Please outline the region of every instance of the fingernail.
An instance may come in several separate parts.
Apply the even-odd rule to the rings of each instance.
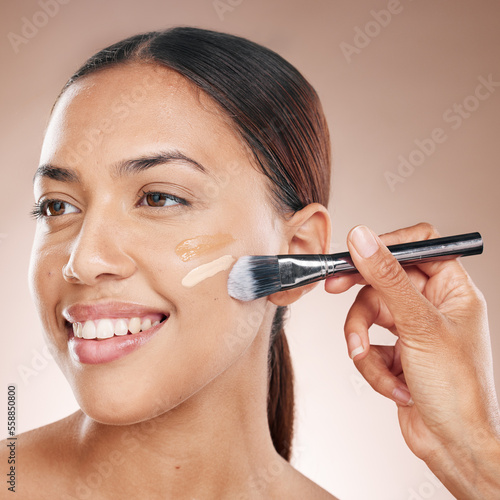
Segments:
[[[356,333],[352,333],[348,335],[347,342],[350,357],[352,359],[357,355],[363,352],[364,350],[360,336]]]
[[[392,394],[395,399],[400,403],[404,405],[411,406],[415,403],[414,402],[409,391],[403,388],[398,387],[393,390]]]
[[[357,226],[353,231],[351,235],[351,241],[359,255],[363,257],[363,258],[367,258],[371,256],[378,250],[379,246],[376,240],[370,230],[365,226]]]

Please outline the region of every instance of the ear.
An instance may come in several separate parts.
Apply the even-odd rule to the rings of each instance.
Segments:
[[[290,220],[286,220],[284,230],[286,240],[283,245],[282,254],[313,254],[328,253],[330,248],[331,228],[331,222],[329,214],[326,208],[322,205],[318,203],[312,203],[294,214]],[[303,295],[313,289],[318,283],[315,283],[270,295],[268,298],[273,304],[280,306],[286,306],[296,301]]]

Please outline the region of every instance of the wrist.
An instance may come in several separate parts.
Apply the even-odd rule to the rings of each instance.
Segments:
[[[431,458],[425,461],[430,469],[454,496],[459,499],[476,500],[497,500],[500,496],[500,434],[486,431],[477,431],[471,439],[453,443],[446,443],[438,450],[433,453]]]

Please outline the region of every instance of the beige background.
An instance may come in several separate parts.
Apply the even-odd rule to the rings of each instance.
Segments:
[[[27,215],[32,205],[31,180],[35,168],[49,109],[67,77],[84,59],[103,46],[137,32],[177,25],[193,25],[242,35],[274,49],[298,67],[317,89],[325,108],[333,139],[334,167],[331,209],[335,252],[345,249],[345,236],[351,227],[362,222],[380,233],[428,220],[436,225],[443,235],[482,231],[486,253],[463,261],[488,300],[497,385],[500,380],[500,313],[496,305],[498,296],[500,239],[497,220],[499,214],[500,86],[460,123],[451,120],[454,103],[476,107],[472,97],[480,76],[500,82],[500,4],[495,1],[443,0],[439,1],[221,0],[227,7],[221,19],[212,0],[148,0],[134,1],[66,0],[51,17],[41,15],[44,0],[2,0],[0,22],[2,68],[0,133],[1,149],[0,249],[1,269],[1,394],[5,394],[8,382],[18,384],[18,430],[24,431],[62,417],[77,408],[70,389],[43,346],[39,324],[27,289],[27,267],[34,224]],[[343,335],[343,320],[356,291],[331,297],[318,288],[294,307],[288,330],[296,370],[298,399],[296,444],[293,462],[298,469],[344,500],[366,498],[385,500],[448,499],[453,497],[433,481],[425,465],[408,451],[399,432],[395,404],[379,396],[362,380],[347,355]],[[417,147],[415,140],[427,138],[435,128],[443,128],[447,139],[392,191],[384,175],[388,171],[397,172],[398,156],[408,157]],[[21,36],[25,18],[41,25],[15,51],[8,37],[10,32]],[[347,61],[340,44],[354,44],[356,33],[366,30],[373,36]],[[388,4],[400,10],[383,28],[371,12],[387,8]],[[374,329],[373,338],[391,342],[391,335]],[[2,395],[0,426],[5,434],[5,399]]]

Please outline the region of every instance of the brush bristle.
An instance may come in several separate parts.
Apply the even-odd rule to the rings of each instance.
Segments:
[[[233,267],[228,278],[228,292],[231,297],[243,301],[249,301],[275,293],[281,290],[281,285],[278,258],[275,256],[246,256],[239,259]]]

